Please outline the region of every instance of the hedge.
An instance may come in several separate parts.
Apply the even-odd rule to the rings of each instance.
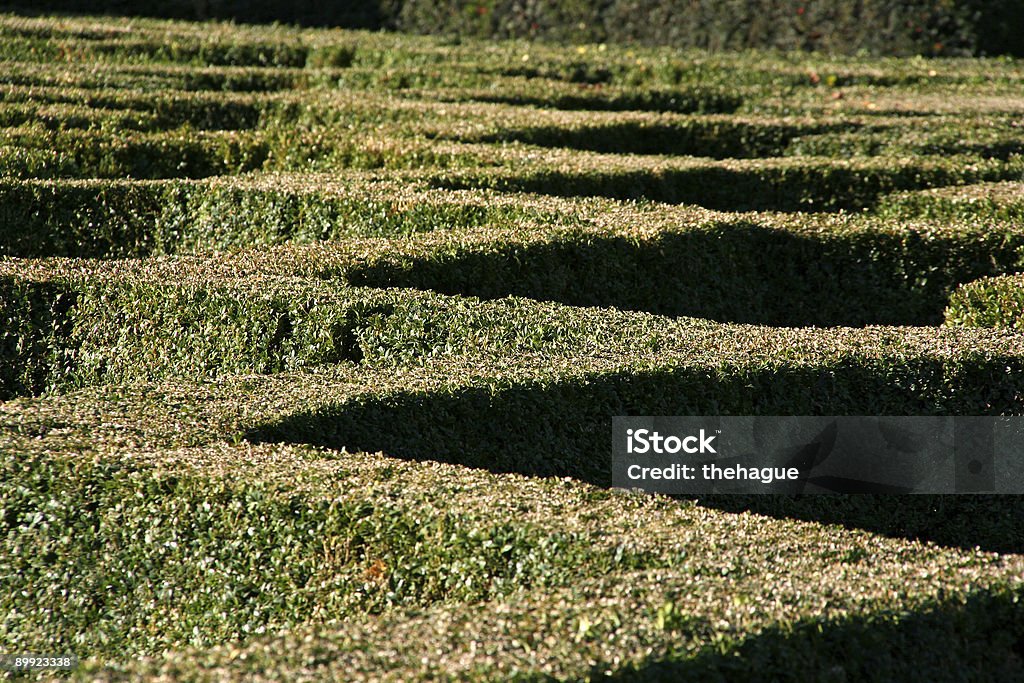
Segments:
[[[840,129],[856,128],[858,124],[822,123],[799,120],[747,119],[736,115],[680,118],[674,117],[638,117],[602,120],[588,112],[587,118],[578,117],[557,119],[542,112],[530,114],[531,123],[519,123],[509,115],[495,132],[459,136],[466,141],[493,143],[518,142],[547,147],[560,147],[605,153],[684,155],[719,158],[740,158],[781,156],[794,138]],[[475,128],[481,128],[480,122],[474,121]]]
[[[1012,60],[855,59],[785,52],[715,53],[616,44],[485,43],[463,37],[501,32],[574,39],[629,33],[636,13],[580,23],[592,0],[560,3],[554,16],[568,32],[490,24],[506,4],[483,2],[464,15],[435,16],[409,1],[390,16],[457,27],[449,38],[202,23],[0,15],[0,444],[0,642],[27,652],[70,652],[85,657],[79,679],[605,680],[795,680],[817,671],[841,678],[1021,679],[1024,518],[1020,496],[708,496],[689,501],[610,490],[609,418],[618,414],[874,415],[1024,414],[1024,338],[1017,327],[1024,256],[1018,123],[1022,72]],[[691,34],[713,47],[750,39],[708,19]],[[764,41],[792,39],[792,22],[768,12]],[[861,15],[863,26],[902,50],[896,25],[880,31]],[[793,17],[841,22],[821,5]],[[835,51],[831,33],[800,45]],[[548,16],[542,2],[528,2],[521,16]],[[922,31],[920,42],[953,28],[939,22]],[[292,13],[327,10],[299,0]]]
[[[487,188],[507,192],[534,192],[557,196],[596,196],[620,199],[646,199],[659,202],[691,204],[730,211],[823,211],[856,210],[872,207],[882,196],[896,191],[989,181],[1019,180],[1024,170],[1024,157],[1014,154],[1006,161],[968,157],[871,157],[834,160],[824,157],[805,158],[799,157],[746,160],[717,160],[600,154],[562,150],[528,153],[529,148],[510,147],[500,152],[506,162],[503,167],[454,169],[431,173],[430,186],[443,189]]]
[[[33,12],[48,11],[129,14],[195,19],[217,18],[253,22],[279,22],[364,28],[394,28],[409,32],[451,34],[484,38],[535,37],[562,42],[634,42],[716,50],[758,48],[809,50],[853,54],[864,51],[876,54],[1022,54],[1018,37],[1024,22],[1024,8],[1015,0],[903,0],[897,3],[874,0],[853,4],[836,0],[800,3],[775,0],[702,0],[696,3],[682,0],[573,0],[569,2],[538,1],[525,4],[511,0],[377,0],[365,3],[336,0],[327,2],[264,0],[255,3],[232,0],[176,0],[156,5],[129,0],[105,0],[99,3],[79,0],[45,0],[25,7]]]
[[[931,329],[871,331],[761,329],[752,341],[743,328],[683,318],[677,321],[619,313],[519,301],[486,304],[428,293],[341,287],[336,280],[318,283],[234,271],[238,256],[224,255],[206,276],[187,260],[180,263],[171,282],[159,273],[177,261],[157,267],[152,273],[123,262],[107,262],[86,278],[74,263],[41,266],[30,278],[7,275],[3,288],[5,393],[9,396],[90,384],[179,375],[198,378],[236,372],[272,373],[309,367],[354,364],[373,366],[480,355],[496,359],[541,352],[586,355],[599,350],[619,379],[609,384],[610,395],[623,390],[640,400],[648,382],[695,383],[664,400],[697,401],[688,410],[760,411],[764,400],[783,413],[812,409],[809,398],[823,390],[831,409],[875,412],[968,409],[1014,380],[1014,339]],[[480,245],[489,258],[461,257],[464,274],[451,276],[452,262],[439,254],[433,280],[414,282],[430,273],[414,261],[411,276],[378,268],[393,284],[429,286],[469,293],[485,284],[482,273],[501,288],[509,267],[487,245]],[[847,286],[859,298],[835,315],[855,318],[874,297],[914,299],[915,274],[891,291],[869,279],[904,275],[883,270],[901,266],[933,276],[924,292],[943,289],[936,264],[911,264],[879,243],[879,274],[847,272],[843,280],[860,275],[865,282]],[[361,262],[363,244],[350,249],[296,250],[292,266],[282,260],[285,271],[309,270],[329,278],[333,272],[357,283],[380,284]],[[533,282],[572,304],[576,292],[601,295],[574,274],[550,262],[526,258],[522,262],[537,270],[510,282]],[[783,276],[777,283],[765,282],[750,309],[765,317],[764,303],[778,302],[780,322],[802,322],[815,315],[808,295],[804,311],[786,313],[796,305]],[[712,270],[703,289],[671,281],[665,286],[685,300],[718,296],[730,301],[729,282],[716,281]],[[649,380],[630,379],[626,370],[650,355],[690,369],[654,373]],[[964,257],[956,247],[911,239],[912,251],[956,262]],[[922,393],[904,395],[895,376],[914,379]],[[992,410],[1013,411],[1020,397],[1013,392]],[[818,386],[822,371],[850,386]],[[577,389],[571,383],[547,399],[559,402]],[[652,309],[664,292],[653,287],[650,300],[634,299]],[[642,350],[631,350],[630,328],[645,339]],[[959,349],[949,358],[929,352],[932,346]],[[594,269],[619,267],[585,254]],[[785,361],[771,361],[775,349],[790,348]],[[954,381],[945,375],[953,367],[968,373]],[[435,419],[439,411],[429,409],[413,421]],[[1019,258],[1019,248],[1008,246],[1007,258]],[[471,405],[485,393],[450,405]],[[982,235],[973,251],[986,252]],[[658,405],[669,413],[684,406]],[[828,271],[811,286],[824,286]],[[766,248],[766,263],[778,261]],[[705,355],[717,347],[717,360]],[[708,335],[720,337],[708,347]]]
[[[320,490],[311,495],[281,481],[213,475],[199,467],[170,468],[122,461],[30,455],[15,458],[6,453],[0,457],[0,509],[4,510],[0,538],[9,589],[0,601],[6,616],[0,624],[0,635],[10,647],[31,648],[43,643],[84,656],[159,651],[168,645],[242,639],[315,619],[337,620],[407,605],[492,599],[524,585],[556,585],[587,566],[606,567],[662,563],[628,553],[613,556],[570,535],[557,535],[531,526],[403,501],[387,502],[374,499],[371,489],[347,491],[326,477],[304,475]]]
[[[952,295],[945,313],[946,325],[1000,328],[1024,330],[1024,275],[1018,275],[984,278],[959,286]]]
[[[684,581],[734,578],[753,562],[757,572],[780,570],[779,547],[752,533],[751,519],[658,501],[645,525],[635,511],[651,507],[560,479],[483,479],[484,474],[405,462],[428,458],[499,471],[565,475],[605,483],[608,415],[622,411],[642,413],[886,414],[1015,413],[1024,405],[1020,337],[983,330],[896,329],[796,330],[757,328],[513,300],[489,303],[404,292],[371,292],[257,279],[246,255],[227,255],[200,263],[186,258],[144,263],[35,262],[20,267],[33,274],[5,290],[31,293],[26,311],[44,333],[62,316],[69,351],[107,366],[105,388],[4,404],[0,417],[0,497],[4,566],[15,582],[4,598],[4,640],[24,647],[44,643],[107,659],[230,640],[243,647],[255,636],[307,623],[350,622],[363,614],[448,603],[458,612],[506,595],[516,605],[612,572]],[[363,305],[352,335],[366,356],[315,360],[334,367],[264,379],[267,344],[286,351],[279,306],[290,307],[292,333],[306,349],[328,348],[314,339]],[[854,557],[843,570],[906,571],[908,549],[917,564],[954,569],[986,558],[821,528],[817,533]],[[979,526],[1000,539],[1015,505],[1004,499],[978,520],[964,519],[956,505],[928,515],[953,538]],[[806,528],[785,521],[775,531],[797,545],[788,560],[826,566]],[[661,634],[687,622],[689,611],[671,611],[660,598],[640,615]],[[500,490],[521,507],[514,524],[494,517],[488,491]],[[970,571],[972,587],[1020,573],[993,563],[985,572]],[[540,515],[549,526],[523,523],[521,508],[542,502],[561,513]],[[830,596],[849,586],[849,599],[863,610],[868,583],[829,584]],[[368,468],[352,451],[382,449],[396,459]],[[70,309],[45,302],[57,292],[49,282],[78,291]],[[264,441],[349,448],[335,463],[320,451]],[[660,523],[677,543],[631,534]],[[305,306],[314,292],[339,292],[357,307],[329,297]],[[316,252],[298,251],[312,270],[325,265]],[[583,525],[563,527],[568,507]],[[283,260],[271,253],[259,256],[268,267]],[[718,554],[698,550],[726,539]],[[208,374],[219,366],[239,375]],[[633,596],[622,604],[637,614]],[[5,303],[5,315],[22,305]]]
[[[624,77],[621,82],[597,89],[583,89],[569,80],[523,77],[517,74],[490,73],[476,65],[440,69],[413,65],[385,68],[370,66],[336,70],[306,70],[221,67],[185,69],[177,65],[155,65],[144,68],[117,65],[105,70],[101,78],[89,69],[66,67],[60,71],[21,63],[0,75],[0,82],[13,86],[5,101],[46,101],[116,108],[128,107],[152,115],[151,109],[158,108],[158,122],[167,123],[171,114],[200,127],[225,128],[242,125],[259,112],[280,113],[288,107],[283,103],[217,99],[216,93],[281,94],[323,95],[324,91],[430,94],[429,100],[486,102],[556,108],[612,111],[643,110],[687,113],[734,113],[746,100],[745,93],[728,83],[692,83],[650,74]],[[209,118],[221,106],[225,124]],[[728,72],[715,75],[715,81],[729,80]],[[756,82],[773,79],[772,75],[750,79]],[[188,100],[180,90],[197,93]],[[313,110],[324,115],[323,106]],[[302,113],[292,112],[298,121]]]
[[[997,219],[957,218],[942,227],[921,219],[905,219],[897,226],[883,216],[761,216],[716,214],[686,207],[624,206],[604,199],[587,204],[542,196],[525,199],[477,191],[452,195],[393,183],[280,175],[267,178],[196,181],[0,181],[4,211],[0,218],[0,255],[108,257],[232,250],[274,245],[334,242],[330,268],[310,264],[311,272],[342,277],[353,284],[380,287],[406,286],[488,298],[517,295],[581,305],[609,305],[658,313],[780,325],[937,324],[955,285],[1024,267],[1024,230],[1018,223],[1000,224]],[[345,242],[360,237],[388,237],[395,241],[358,246]],[[596,221],[586,218],[591,210],[609,217]],[[364,247],[371,252],[353,258]]]
[[[477,164],[475,149],[454,150],[429,145],[426,141],[379,132],[374,135],[356,135],[350,130],[331,135],[317,129],[292,133],[284,129],[228,131],[191,131],[186,128],[153,133],[66,129],[53,131],[15,128],[0,132],[0,177],[19,178],[135,178],[140,179],[195,178],[263,171],[405,168],[442,168]]]
[[[4,371],[0,397],[125,378],[160,377],[172,372],[197,377],[233,371],[270,372],[312,364],[362,359],[352,333],[360,309],[323,295],[306,297],[239,296],[230,291],[129,282],[118,285],[75,285],[67,281],[39,284],[6,280],[0,292],[4,313]]]
[[[984,183],[911,192],[895,193],[884,198],[877,208],[879,215],[892,220],[923,219],[934,221],[980,220],[995,222],[1016,226],[1024,223],[1024,183],[1008,181],[1000,183]]]
[[[743,326],[510,299],[487,303],[432,294],[339,288],[337,283],[307,284],[242,275],[203,284],[203,270],[185,261],[177,265],[177,283],[154,279],[160,272],[132,274],[130,265],[111,263],[84,281],[76,263],[49,266],[50,280],[5,279],[3,295],[4,396],[71,389],[86,384],[111,385],[149,380],[207,381],[239,373],[243,376],[310,370],[341,377],[345,389],[332,399],[317,381],[305,386],[286,376],[277,382],[291,387],[271,402],[276,412],[249,414],[240,431],[219,437],[264,442],[288,442],[387,454],[411,460],[429,459],[534,476],[568,476],[607,486],[607,418],[619,414],[1018,414],[1024,407],[1024,354],[1020,336],[994,331],[933,328],[795,329]],[[201,426],[185,443],[210,439]],[[544,449],[531,448],[542,437]]]
[[[539,218],[538,212],[507,205],[489,207],[484,201],[454,202],[432,195],[420,204],[413,201],[422,195],[406,191],[401,194],[395,184],[360,181],[344,182],[321,176],[277,176],[274,183],[266,179],[191,181],[0,181],[0,255],[24,257],[64,256],[87,257],[132,257],[183,252],[220,250],[288,242],[305,243],[361,236],[399,236],[439,229],[462,230],[530,217]]]
[[[17,256],[67,256],[104,257],[234,250],[259,246],[333,242],[329,267],[308,263],[309,274],[344,278],[352,284],[379,287],[405,286],[489,298],[517,295],[581,305],[615,306],[670,315],[691,315],[727,321],[783,325],[937,324],[955,285],[1024,267],[1021,225],[960,218],[942,226],[916,218],[893,224],[883,217],[836,215],[832,217],[727,215],[685,207],[625,206],[604,199],[582,203],[540,196],[526,199],[479,191],[454,195],[385,183],[278,176],[261,180],[163,181],[17,181],[0,183],[0,196],[7,207],[0,225],[0,253]],[[356,237],[398,237],[415,236],[414,240],[345,244]],[[596,221],[587,217],[592,210],[609,217]]]
[[[64,426],[34,434],[0,431],[0,443],[20,448],[21,457],[0,456],[0,548],[14,588],[0,598],[4,611],[0,632],[10,645],[29,648],[42,643],[89,658],[80,674],[96,680],[98,663],[122,657],[141,667],[154,666],[145,653],[167,662],[166,647],[202,647],[214,662],[225,654],[215,645],[233,640],[233,648],[261,647],[267,637],[286,637],[311,627],[322,635],[302,641],[308,645],[343,623],[348,635],[372,622],[377,626],[351,643],[361,651],[369,641],[409,647],[430,639],[417,622],[435,609],[469,622],[453,632],[463,636],[488,626],[495,602],[506,601],[504,635],[536,617],[546,618],[547,631],[580,628],[557,598],[575,592],[574,609],[593,607],[593,601],[622,610],[619,625],[655,644],[684,637],[714,641],[713,649],[743,644],[735,633],[722,640],[710,616],[729,614],[718,604],[700,604],[676,586],[694,581],[724,587],[741,576],[790,575],[802,592],[794,604],[759,610],[755,618],[767,624],[805,617],[817,609],[820,571],[843,570],[844,580],[828,584],[829,603],[846,612],[871,614],[898,599],[883,586],[902,575],[901,622],[911,619],[910,604],[923,609],[936,589],[955,598],[943,622],[961,638],[985,639],[993,656],[1003,653],[1006,637],[983,638],[1001,631],[1012,643],[1020,624],[990,604],[983,621],[960,623],[955,605],[964,606],[966,577],[972,590],[991,590],[1012,602],[1015,570],[981,553],[967,553],[784,521],[763,520],[754,529],[749,517],[723,514],[690,504],[619,495],[560,480],[530,480],[353,454],[341,462],[320,461],[309,447],[213,444],[201,449],[166,449],[126,459],[53,451],[53,431],[76,432]],[[626,595],[594,590],[593,581],[632,579]],[[82,396],[83,407],[108,412],[117,408],[116,399]],[[571,672],[593,659],[562,654],[556,660]],[[415,628],[416,638],[395,638],[395,619]],[[755,594],[733,584],[729,593],[760,603]],[[323,659],[326,643],[318,642],[319,657],[301,656],[303,666]],[[571,637],[547,641],[579,651]],[[280,652],[271,664],[254,654],[261,667],[281,667]],[[906,579],[908,561],[925,576]],[[844,647],[870,644],[863,632]],[[827,538],[829,554],[809,552]],[[517,508],[515,521],[493,512]],[[648,530],[645,538],[631,539],[638,525]],[[965,646],[982,663],[999,664]],[[788,656],[800,656],[800,648],[780,648]],[[989,510],[1007,513],[1012,507],[995,505]],[[768,533],[773,544],[757,543]],[[249,657],[230,659],[239,667]]]
[[[966,679],[1003,680],[1017,676],[1015,642],[1023,633],[1017,592],[1009,586],[964,594],[947,592],[912,609],[863,602],[843,615],[829,609],[804,618],[782,619],[743,639],[734,635],[735,621],[707,619],[708,610],[720,611],[693,597],[693,582],[735,595],[749,611],[759,614],[763,599],[735,586],[748,584],[735,578],[749,563],[736,559],[737,568],[722,567],[732,586],[703,573],[697,578],[653,573],[613,574],[604,581],[580,581],[576,587],[541,595],[529,594],[455,611],[439,605],[424,611],[409,611],[304,635],[292,634],[262,638],[241,648],[207,649],[192,647],[106,669],[91,661],[81,670],[81,678],[113,682],[125,678],[214,678],[225,681],[304,678],[337,679],[365,683],[378,680],[383,665],[399,681],[454,679],[471,683],[518,679],[596,681],[599,674],[627,681],[732,681],[748,683],[764,680],[798,683],[811,671],[857,679],[914,680],[922,678],[939,683],[955,683]],[[815,591],[801,582],[802,592],[792,600],[807,600]],[[479,656],[480,643],[493,643],[494,654]],[[523,650],[540,629],[547,635]],[[781,580],[781,573],[771,572],[763,580]],[[388,652],[386,664],[375,653]],[[909,651],[921,655],[919,660],[904,655]],[[705,552],[719,556],[720,547]],[[835,594],[821,601],[835,602]]]
[[[601,234],[598,230],[523,240],[515,234],[473,244],[456,244],[413,256],[380,254],[378,258],[349,269],[349,282],[370,287],[410,287],[485,298],[521,296],[581,306],[609,306],[668,315],[783,326],[893,324],[939,325],[949,296],[959,283],[1024,267],[1024,231],[985,224],[961,224],[940,230],[922,222],[896,228],[870,220],[836,220],[825,229],[798,218],[792,220],[710,217],[694,225],[655,229],[650,216],[646,234]]]

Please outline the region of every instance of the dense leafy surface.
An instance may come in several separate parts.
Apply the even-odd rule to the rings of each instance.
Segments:
[[[837,0],[795,3],[766,0],[535,0],[526,3],[509,0],[296,0],[164,0],[159,3],[136,0],[15,0],[6,4],[34,11],[109,13],[198,20],[215,18],[239,21],[369,29],[391,29],[460,38],[537,38],[557,41],[618,42],[666,45],[678,48],[816,50],[843,54],[932,55],[1020,54],[1019,32],[1024,24],[1024,12],[1017,0],[863,0],[854,4]],[[302,62],[303,52],[283,52],[284,63]]]
[[[1018,497],[712,497],[683,501],[610,491],[609,418],[624,414],[1019,414],[1024,411],[1022,69],[1016,61],[855,59],[783,54],[706,54],[586,45],[558,48],[521,43],[461,43],[366,33],[104,19],[0,18],[0,576],[0,650],[78,653],[82,678],[391,679],[855,680],[859,679],[1008,680],[1024,676],[1024,509]]]

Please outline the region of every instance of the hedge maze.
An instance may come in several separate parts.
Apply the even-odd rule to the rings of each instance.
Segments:
[[[611,490],[609,444],[612,415],[1009,415],[1024,412],[1024,69],[1017,60],[832,57],[790,53],[703,53],[644,47],[459,41],[381,33],[142,20],[0,16],[0,650],[78,654],[83,680],[155,677],[195,679],[748,680],[1013,680],[1024,676],[1024,507],[1018,497],[957,496],[719,497],[672,499]]]

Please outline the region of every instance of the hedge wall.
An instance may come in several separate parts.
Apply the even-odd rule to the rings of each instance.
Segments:
[[[16,0],[11,2],[0,3],[0,10],[126,15],[132,15],[191,20],[227,19],[250,23],[264,23],[279,22],[313,26],[339,26],[353,28],[372,28],[393,27],[402,0],[245,0],[164,0],[160,2],[149,2],[145,0]]]
[[[0,9],[18,7],[33,11],[100,12],[194,19],[230,19],[247,22],[280,22],[310,25],[395,29],[418,33],[436,33],[478,37],[527,37],[561,41],[625,42],[719,49],[762,48],[818,50],[841,53],[956,55],[973,54],[1024,54],[1024,44],[1015,39],[1024,27],[1024,2],[1018,0],[864,0],[854,3],[837,0],[346,0],[256,0],[170,0],[158,4],[133,0],[41,0],[30,2],[0,3]]]

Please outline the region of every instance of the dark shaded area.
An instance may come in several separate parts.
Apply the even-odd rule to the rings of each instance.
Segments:
[[[21,147],[18,155],[3,160],[0,170],[7,177],[19,179],[91,178],[143,179],[194,178],[237,174],[261,169],[273,152],[265,140],[236,137],[213,139],[186,134],[163,136],[128,135],[121,138],[113,138],[89,131],[72,131],[49,134],[46,138],[29,141],[31,146]]]
[[[842,496],[706,496],[698,499],[699,504],[733,513],[751,512],[781,519],[787,518],[840,526],[847,529],[861,529],[893,537],[924,540],[947,546],[968,549],[978,546],[987,551],[1005,553],[1024,553],[1024,497],[991,495],[890,495],[862,494]]]
[[[881,196],[898,191],[922,189],[974,182],[1015,179],[1014,171],[994,169],[967,171],[949,166],[908,164],[900,166],[875,165],[857,168],[805,162],[799,165],[730,167],[723,165],[696,165],[688,168],[559,170],[554,168],[495,175],[438,176],[429,181],[437,189],[491,189],[569,197],[593,196],[624,200],[646,199],[671,204],[692,204],[716,210],[736,212],[761,211],[854,211],[873,207]]]
[[[1019,37],[1024,18],[1019,0],[966,0],[924,3],[917,1],[850,3],[831,2],[807,3],[796,13],[790,4],[767,0],[726,3],[715,0],[587,0],[568,2],[514,2],[507,0],[474,4],[461,0],[168,0],[159,3],[127,0],[22,0],[0,6],[31,12],[56,11],[194,19],[229,19],[241,22],[269,23],[274,21],[304,25],[378,29],[395,28],[414,33],[443,34],[455,37],[542,39],[558,43],[602,42],[672,46],[677,49],[735,50],[752,48],[815,51],[837,54],[964,56],[975,54],[1023,54]]]
[[[1024,680],[1024,613],[1017,594],[1005,591],[973,593],[965,600],[941,599],[922,609],[897,614],[883,612],[839,620],[807,619],[790,628],[774,627],[746,638],[739,644],[724,651],[709,645],[692,657],[656,659],[606,675],[607,665],[594,671],[593,676],[615,681],[698,681],[705,683],[740,681],[817,681],[838,683],[848,681],[919,681],[940,682]],[[684,621],[676,630],[685,638],[689,621]]]
[[[602,487],[611,485],[611,415],[882,415],[975,414],[982,405],[993,415],[1024,412],[1024,398],[1018,391],[1024,371],[1020,358],[975,359],[952,372],[939,361],[910,358],[885,367],[854,359],[824,367],[738,367],[711,373],[705,365],[652,371],[631,370],[556,382],[539,381],[502,387],[469,387],[453,392],[398,392],[377,396],[362,396],[312,411],[295,413],[252,429],[244,437],[253,442],[305,443],[328,448],[382,453],[408,460],[445,462],[502,473],[512,472],[532,476],[570,476]],[[1024,498],[1017,496],[717,496],[699,498],[700,504],[735,512],[750,510],[767,515],[838,524],[892,536],[931,541],[948,546],[1004,552],[1024,552]]]
[[[691,87],[665,90],[653,89],[631,90],[616,92],[602,92],[596,91],[571,94],[554,92],[542,95],[534,95],[527,93],[494,94],[482,92],[474,93],[471,99],[475,101],[566,110],[623,111],[641,111],[708,114],[717,113],[726,114],[735,112],[743,103],[743,97],[738,94],[712,88]]]
[[[951,238],[901,236],[854,230],[831,237],[807,237],[746,222],[729,222],[663,236],[639,243],[624,238],[587,236],[571,241],[527,245],[509,244],[485,251],[464,251],[398,263],[382,262],[350,271],[351,284],[378,287],[394,286],[436,290],[443,293],[493,298],[514,295],[580,306],[607,306],[674,316],[692,316],[724,321],[785,326],[895,324],[931,325],[940,323],[951,291],[959,283],[1014,269],[1024,238],[988,233]]]
[[[1013,55],[1019,57],[1024,56],[1024,43],[1021,39],[1021,35],[1024,30],[1024,4],[1018,0],[965,0],[976,18],[976,33],[982,37],[977,47],[979,55]]]
[[[151,254],[156,246],[154,223],[162,212],[164,203],[174,201],[169,194],[138,185],[111,185],[106,187],[65,185],[59,188],[53,185],[4,182],[0,184],[0,255],[26,258],[56,256],[66,256],[86,258],[145,256]]]
[[[393,26],[401,0],[291,0],[284,2],[277,0],[163,0],[159,2],[141,2],[137,0],[35,0],[29,2],[23,1],[0,4],[0,10],[32,15],[46,14],[54,12],[100,14],[191,20],[230,20],[243,23],[286,23],[312,27],[336,27],[378,29]]]
[[[20,283],[10,276],[0,276],[0,370],[0,401],[26,395],[38,395],[58,376],[69,369],[64,364],[67,356],[73,352],[71,312],[80,295],[68,286],[55,283]]]
[[[553,125],[509,129],[468,141],[489,143],[504,142],[520,142],[547,147],[564,148],[607,153],[686,155],[719,159],[734,158],[760,158],[781,156],[792,139],[802,135],[814,135],[852,128],[851,124],[841,125],[822,124],[815,126],[806,125],[766,124],[759,125],[728,121],[699,121],[680,124],[649,124],[642,122],[623,122],[611,124],[600,124],[569,128]]]

